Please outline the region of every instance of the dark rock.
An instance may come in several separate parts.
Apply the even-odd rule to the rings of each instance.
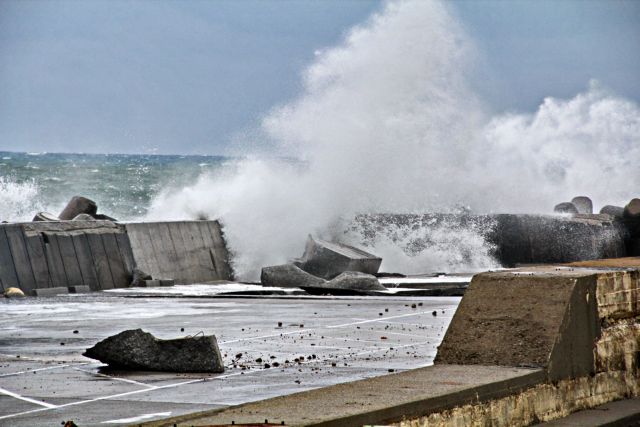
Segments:
[[[341,274],[335,278],[325,283],[322,287],[336,289],[347,289],[368,291],[375,290],[386,290],[386,288],[381,284],[375,276],[359,272],[348,271]]]
[[[276,287],[291,287],[314,286],[322,286],[326,281],[309,273],[292,264],[286,264],[284,265],[272,266],[262,268],[261,275],[261,282],[263,286]]]
[[[125,331],[105,339],[83,353],[87,357],[98,360],[115,368],[124,369],[175,372],[202,372],[219,373],[224,372],[224,368],[221,355],[214,335],[206,336],[197,336],[168,340],[161,340],[139,329]]]
[[[624,213],[624,208],[622,207],[610,205],[607,205],[602,208],[601,209],[599,213],[602,214],[606,214],[611,216],[615,218],[619,218],[623,217]]]
[[[578,210],[574,204],[570,202],[565,202],[557,204],[554,208],[554,213],[571,214],[578,214]]]
[[[593,214],[593,204],[590,198],[585,196],[577,196],[572,199],[571,202],[576,208],[579,214]]]
[[[54,215],[50,213],[46,212],[38,212],[31,221],[37,222],[35,221],[59,221],[60,219]]]
[[[640,198],[634,198],[625,206],[624,211],[624,217],[631,218],[640,218]]]
[[[80,214],[87,214],[91,216],[95,216],[97,212],[97,204],[93,201],[84,197],[80,196],[74,196],[63,210],[59,215],[60,220],[71,220],[75,217]]]
[[[327,279],[331,279],[346,271],[353,271],[371,274],[376,274],[383,259],[354,247],[348,245],[316,239],[309,235],[303,256],[299,259],[295,260],[294,264],[310,274]]]

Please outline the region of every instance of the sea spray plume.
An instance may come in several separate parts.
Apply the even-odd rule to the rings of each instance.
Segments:
[[[382,13],[372,16],[366,24],[353,29],[340,46],[322,51],[304,76],[304,90],[299,98],[269,114],[262,123],[265,137],[275,141],[281,154],[295,155],[306,163],[303,169],[279,161],[250,159],[235,165],[213,179],[204,176],[192,187],[176,192],[165,192],[152,205],[150,217],[184,217],[196,211],[204,211],[223,219],[229,242],[237,254],[234,267],[242,274],[254,276],[261,265],[283,262],[301,252],[305,236],[310,232],[327,236],[340,219],[361,212],[423,211],[435,207],[446,194],[451,173],[463,164],[481,117],[473,95],[466,88],[464,74],[473,51],[468,40],[443,3],[416,1],[387,4]]]
[[[371,251],[383,257],[383,269],[411,272],[491,267],[492,261],[481,230],[445,226],[436,230],[425,227],[392,230],[371,241],[345,226],[356,213],[441,212],[456,206],[470,206],[475,212],[549,212],[554,204],[582,193],[593,197],[596,204],[621,203],[638,188],[640,153],[639,106],[594,87],[570,100],[547,98],[535,114],[511,114],[484,118],[480,104],[466,86],[465,70],[471,70],[474,48],[443,2],[390,2],[383,11],[349,33],[341,45],[319,53],[315,63],[304,73],[304,89],[300,97],[268,114],[262,126],[264,138],[274,142],[282,155],[294,155],[304,161],[298,164],[280,160],[251,158],[229,165],[216,176],[202,176],[192,187],[164,192],[152,203],[151,218],[191,218],[203,211],[223,220],[228,241],[236,254],[235,267],[242,277],[256,277],[261,266],[281,263],[301,253],[307,233],[346,239],[348,243],[366,243]],[[411,249],[416,241],[434,242],[426,250],[418,253]]]

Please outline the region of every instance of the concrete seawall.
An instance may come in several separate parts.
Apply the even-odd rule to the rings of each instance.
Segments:
[[[27,294],[34,295],[40,290],[67,289],[73,290],[80,289],[96,291],[127,287],[131,284],[133,268],[140,268],[154,277],[172,279],[182,283],[189,283],[233,278],[220,225],[217,221],[206,221],[120,224],[107,221],[61,221],[6,224],[0,225],[0,288],[19,287]]]

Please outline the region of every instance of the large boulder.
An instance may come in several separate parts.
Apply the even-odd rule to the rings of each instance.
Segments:
[[[303,256],[299,259],[295,260],[294,264],[310,274],[327,279],[331,279],[346,271],[355,271],[370,274],[376,274],[382,261],[381,258],[357,248],[348,245],[316,239],[309,235]]]
[[[558,204],[554,207],[554,211],[555,213],[568,214],[579,214],[578,210],[574,204],[570,202],[564,202]]]
[[[127,330],[99,342],[91,348],[87,349],[83,355],[107,364],[111,367],[121,369],[175,372],[198,372],[219,373],[224,372],[224,366],[215,336],[197,336],[168,340],[161,340],[156,338],[151,334],[139,329]]]
[[[294,265],[290,264],[283,265],[273,266],[262,268],[261,275],[261,282],[263,286],[278,287],[287,287],[320,286],[326,283],[324,279],[314,276]]]
[[[97,212],[97,204],[93,201],[87,198],[80,196],[74,196],[63,210],[58,216],[60,220],[71,220],[80,214],[87,214],[91,216],[95,216]]]
[[[577,210],[579,214],[593,214],[593,204],[590,198],[585,196],[577,196],[572,199],[571,202]]]
[[[333,279],[325,283],[322,287],[333,289],[345,289],[363,291],[384,291],[386,289],[375,276],[369,274],[358,272],[349,271],[342,273]]]

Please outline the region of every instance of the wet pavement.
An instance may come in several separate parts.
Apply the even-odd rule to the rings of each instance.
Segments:
[[[18,300],[0,300],[0,426],[51,426],[70,419],[80,426],[96,425],[121,425],[232,405],[430,365],[459,301],[460,297],[306,297],[214,298],[167,295],[129,297],[119,294],[101,293]],[[99,362],[83,357],[81,353],[96,342],[121,331],[140,327],[163,340],[201,333],[216,334],[226,367],[225,373],[215,375],[109,371]]]

